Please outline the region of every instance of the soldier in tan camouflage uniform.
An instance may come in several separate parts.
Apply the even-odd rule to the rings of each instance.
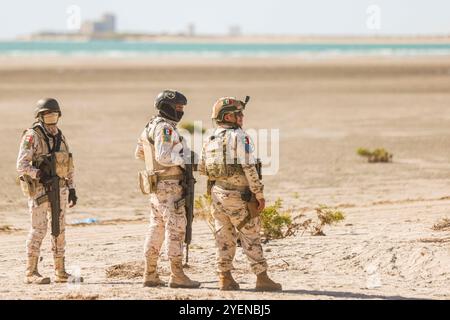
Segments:
[[[27,254],[27,262],[25,283],[44,284],[49,284],[51,279],[40,275],[37,268],[41,244],[47,232],[48,216],[51,210],[48,198],[43,183],[49,179],[42,167],[43,159],[53,153],[57,154],[56,172],[59,174],[60,196],[59,236],[52,236],[52,249],[55,266],[55,282],[67,282],[68,280],[80,282],[84,279],[73,277],[65,271],[64,261],[65,249],[65,222],[66,204],[69,203],[69,207],[75,206],[77,201],[74,182],[74,171],[72,159],[66,139],[57,126],[58,119],[62,115],[58,102],[54,99],[43,99],[37,102],[35,113],[36,121],[31,128],[25,131],[21,141],[17,162],[17,169],[23,193],[28,197],[28,204],[31,221],[31,227],[26,244]]]
[[[187,220],[184,205],[183,189],[180,183],[183,177],[183,170],[185,161],[183,156],[184,142],[176,127],[183,114],[183,109],[187,102],[186,96],[176,91],[166,90],[158,95],[155,101],[155,107],[160,113],[151,119],[143,131],[139,139],[135,154],[136,158],[145,161],[146,170],[139,173],[142,193],[150,195],[150,224],[144,247],[145,262],[144,281],[144,287],[162,286],[166,284],[159,277],[157,271],[157,263],[162,244],[166,238],[166,248],[171,266],[171,274],[168,286],[175,288],[196,288],[200,286],[199,282],[189,279],[184,273],[182,264],[183,250],[183,244]]]
[[[236,245],[238,234],[241,241],[243,249],[249,260],[253,272],[257,275],[256,290],[261,291],[272,291],[281,290],[281,285],[272,281],[267,274],[267,264],[263,254],[260,237],[260,220],[259,213],[263,210],[265,203],[263,188],[255,165],[256,161],[253,155],[253,150],[250,138],[242,128],[243,122],[243,111],[248,100],[244,102],[231,97],[226,97],[218,100],[213,107],[212,119],[217,123],[218,127],[205,143],[203,147],[201,160],[199,164],[199,172],[208,176],[208,185],[215,184],[210,191],[211,193],[213,209],[212,213],[215,219],[217,255],[217,266],[219,274],[219,286],[221,290],[239,290],[239,285],[233,278],[231,274],[233,260],[235,255]]]

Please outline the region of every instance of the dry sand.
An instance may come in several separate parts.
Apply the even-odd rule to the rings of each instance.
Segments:
[[[431,228],[441,219],[450,216],[450,58],[358,59],[322,60],[310,61],[288,59],[182,60],[171,65],[169,60],[27,59],[0,58],[0,65],[0,173],[0,299],[77,299],[231,299],[408,299],[413,298],[450,299],[450,234],[448,230],[436,231]],[[305,234],[269,242],[264,247],[274,279],[282,282],[285,290],[281,293],[257,293],[253,291],[255,277],[249,274],[246,259],[239,248],[235,264],[235,273],[244,290],[224,293],[218,291],[214,266],[214,245],[212,235],[204,221],[195,221],[189,275],[203,283],[200,290],[149,289],[141,287],[141,258],[148,217],[147,199],[138,192],[135,174],[143,165],[133,159],[136,138],[153,111],[152,102],[157,93],[164,88],[175,88],[187,94],[190,103],[186,110],[186,120],[201,120],[208,127],[211,104],[222,95],[252,96],[245,118],[247,128],[280,128],[280,169],[277,175],[264,177],[269,203],[281,197],[287,207],[295,206],[310,213],[318,203],[341,207],[347,219],[339,225],[325,229],[326,237],[313,237]],[[107,221],[99,224],[67,228],[67,266],[80,268],[87,281],[79,287],[56,284],[38,287],[22,284],[25,265],[25,243],[29,220],[25,200],[15,182],[15,164],[21,132],[32,123],[33,104],[43,96],[57,97],[63,105],[63,117],[60,124],[75,154],[79,204],[67,213],[67,222],[92,217]],[[380,147],[386,148],[394,154],[393,164],[368,164],[354,153],[358,147]],[[52,275],[49,234],[43,244],[41,270],[44,275]],[[168,261],[163,257],[161,271],[164,279],[168,278]],[[203,179],[199,179],[198,192],[203,193],[205,185]]]

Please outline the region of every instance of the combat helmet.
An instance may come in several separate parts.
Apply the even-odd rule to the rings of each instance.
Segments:
[[[159,114],[164,117],[174,121],[179,122],[181,119],[184,113],[183,111],[177,111],[176,108],[177,105],[187,105],[187,98],[181,93],[177,91],[173,90],[164,90],[163,92],[159,93],[155,100],[154,104],[156,109],[159,110]]]
[[[239,100],[233,97],[223,97],[217,100],[213,106],[212,110],[212,114],[211,118],[218,123],[223,123],[225,114],[229,113],[233,113],[242,112],[245,108],[250,98],[248,95],[244,101]]]
[[[60,116],[62,115],[61,110],[59,104],[56,99],[50,98],[45,98],[38,101],[35,109],[34,114],[35,118],[39,118],[40,114],[46,111],[55,112],[57,112]]]

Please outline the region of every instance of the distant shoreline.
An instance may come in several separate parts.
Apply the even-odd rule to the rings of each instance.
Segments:
[[[321,60],[339,57],[412,57],[416,56],[441,57],[450,57],[450,37],[435,38],[427,37],[401,38],[395,37],[385,38],[342,37],[338,38],[278,37],[185,37],[174,36],[145,38],[137,39],[123,36],[115,39],[93,39],[74,37],[52,37],[24,39],[18,41],[0,42],[0,56],[21,57],[90,57],[131,59],[144,58],[152,58],[156,59],[165,58],[175,59],[194,58],[202,59],[247,58],[269,58],[274,57],[313,60],[317,59]]]
[[[12,41],[85,41],[108,40],[126,41],[147,42],[163,42],[186,43],[214,43],[239,44],[246,43],[250,44],[257,43],[268,43],[281,44],[286,43],[293,44],[297,43],[314,44],[343,44],[347,43],[368,44],[433,44],[450,43],[450,35],[434,35],[426,36],[422,35],[412,36],[392,36],[380,35],[366,36],[358,35],[336,36],[327,35],[317,36],[288,36],[266,35],[224,36],[220,35],[215,36],[209,35],[188,36],[182,35],[161,35],[139,34],[106,34],[102,35],[62,34],[43,33],[33,35],[23,36],[10,40],[0,40],[1,42]]]

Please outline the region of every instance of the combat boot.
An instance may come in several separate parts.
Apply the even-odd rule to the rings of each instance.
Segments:
[[[240,288],[239,284],[236,282],[232,276],[231,271],[226,271],[228,272],[220,272],[219,275],[219,289],[224,291],[233,290],[239,290]]]
[[[73,276],[65,271],[65,258],[63,257],[56,257],[54,258],[55,268],[55,283],[65,283],[69,281],[70,278],[70,282],[82,282],[84,281],[83,277],[79,277]]]
[[[256,287],[255,290],[258,291],[281,291],[283,286],[279,283],[274,282],[274,281],[269,278],[266,271],[263,272],[257,275]]]
[[[197,288],[200,286],[200,282],[194,281],[187,277],[184,273],[181,259],[173,259],[169,262],[171,262],[171,273],[169,281],[169,287],[174,288]]]
[[[50,284],[50,278],[40,275],[37,268],[38,264],[39,257],[28,257],[26,271],[26,276],[24,280],[25,284]]]
[[[145,265],[143,284],[144,287],[150,287],[165,286],[166,284],[165,282],[160,279],[158,274],[157,271],[157,260],[150,258],[146,258]]]

